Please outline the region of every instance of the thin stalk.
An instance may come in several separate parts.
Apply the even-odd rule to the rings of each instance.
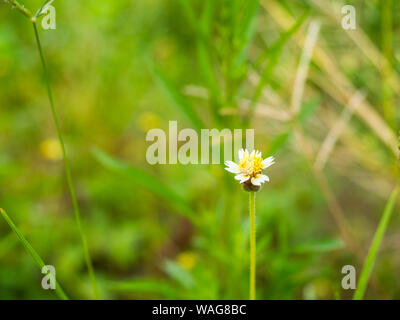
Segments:
[[[361,273],[357,288],[354,295],[353,300],[361,300],[363,297],[370,277],[375,263],[378,251],[390,219],[399,191],[399,187],[396,187],[392,193],[386,205],[375,234],[363,267]]]
[[[250,300],[256,300],[256,290],[255,292],[256,284],[256,278],[255,280],[256,272],[256,240],[255,217],[255,192],[249,192],[249,196],[250,226]]]
[[[42,268],[46,265],[39,255],[38,254],[26,239],[15,224],[14,223],[4,210],[0,208],[0,213],[2,217],[3,217],[10,227],[15,233],[23,245],[31,255],[36,263],[42,271]],[[56,279],[56,283],[55,290],[60,299],[64,300],[68,300],[69,299],[67,295],[66,295],[58,281]]]
[[[9,2],[10,4],[24,15],[30,19],[32,19],[32,15],[30,11],[22,5],[16,0],[9,0]],[[7,3],[7,0],[6,1]]]
[[[395,111],[393,101],[393,91],[390,84],[393,72],[392,61],[393,52],[392,41],[393,25],[392,27],[393,4],[393,0],[382,0],[381,3],[382,6],[381,21],[382,51],[385,59],[382,59],[381,76],[382,74],[382,100],[383,108],[385,119],[390,126],[395,130],[396,124]]]
[[[69,163],[66,155],[66,151],[57,115],[56,110],[54,104],[52,92],[50,84],[48,71],[42,49],[38,31],[37,26],[35,21],[33,21],[33,26],[37,45],[40,56],[41,61],[44,74],[44,78],[51,109],[52,114],[61,148],[62,152],[63,159],[66,177],[67,182],[73,206],[74,213],[76,222],[81,239],[84,255],[85,261],[87,266],[92,287],[93,293],[95,299],[99,299],[99,295],[97,283],[93,268],[85,234],[84,233],[81,222],[80,212],[74,187],[71,174]]]

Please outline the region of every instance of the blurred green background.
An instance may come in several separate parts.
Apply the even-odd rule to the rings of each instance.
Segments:
[[[177,119],[179,129],[195,126],[193,114],[199,118],[203,128],[255,128],[255,148],[276,157],[276,164],[267,171],[271,180],[257,195],[257,298],[265,299],[350,299],[354,291],[341,289],[343,265],[355,265],[358,276],[386,202],[396,183],[396,139],[398,124],[400,2],[352,0],[356,12],[357,30],[344,30],[341,25],[342,1],[208,0],[138,0],[99,1],[55,0],[57,30],[39,29],[81,212],[83,224],[102,299],[248,299],[249,224],[247,195],[222,165],[149,165],[146,161],[146,133],[153,128],[168,130],[168,121]],[[31,24],[27,18],[2,1],[0,5],[0,203],[46,263],[56,267],[57,278],[70,298],[89,299],[93,297],[67,184],[59,145],[43,80],[43,74]],[[41,289],[42,273],[4,220],[0,220],[0,299],[56,299],[54,292]],[[396,207],[377,258],[365,298],[387,299],[400,298],[400,218]],[[24,4],[34,12],[43,2],[39,0],[24,0]],[[313,54],[310,62],[303,50],[308,38]]]

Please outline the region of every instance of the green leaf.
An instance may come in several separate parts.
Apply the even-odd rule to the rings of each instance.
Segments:
[[[211,111],[214,119],[219,125],[220,117],[218,110],[220,106],[221,97],[218,82],[214,70],[211,57],[212,57],[212,51],[214,48],[211,44],[210,37],[214,11],[214,0],[204,0],[204,6],[201,17],[197,18],[188,0],[179,0],[184,10],[190,25],[196,33],[197,37],[197,45],[196,49],[199,68],[201,74],[210,94],[211,100]]]
[[[45,10],[48,5],[51,5],[54,0],[45,0],[41,7],[38,10],[34,16],[36,18],[37,18],[43,14]]]
[[[318,96],[307,102],[303,105],[298,116],[298,120],[302,123],[304,124],[304,123],[310,116],[314,114],[318,106],[320,106],[321,102],[321,97],[319,94]]]
[[[344,248],[344,242],[340,239],[329,239],[327,240],[321,240],[299,245],[294,246],[292,250],[295,253],[303,254],[306,253],[321,253],[328,252]]]
[[[18,228],[7,214],[1,207],[0,209],[0,213],[1,215],[5,220],[13,231],[14,231],[18,238],[25,248],[30,254],[34,260],[37,265],[39,266],[40,270],[46,265],[39,255],[35,250],[25,238]],[[60,284],[59,284],[57,280],[56,281],[56,288],[55,290],[60,299],[64,300],[68,300],[67,296],[64,292]]]
[[[244,10],[243,17],[238,25],[241,27],[239,30],[236,41],[239,43],[239,52],[236,57],[235,62],[235,68],[239,68],[245,60],[247,53],[248,49],[249,49],[255,32],[256,20],[259,7],[259,0],[250,0],[245,2],[247,5]]]
[[[264,153],[267,155],[272,155],[279,151],[286,143],[291,134],[291,132],[285,132],[281,134],[280,134],[277,136],[276,136],[267,149],[268,150]]]
[[[163,268],[170,277],[174,279],[186,288],[190,288],[194,286],[195,282],[190,272],[189,272],[178,265],[178,264],[173,261],[169,260],[167,260],[164,264]]]
[[[257,0],[248,0],[250,1],[246,1],[247,6],[246,7],[243,14],[243,19],[241,24],[240,37],[246,41],[246,43],[250,41],[254,32],[254,28],[258,11],[259,7],[259,1]]]
[[[204,7],[200,21],[201,27],[206,37],[209,37],[211,33],[211,28],[214,15],[215,7],[215,5],[214,0],[205,0],[204,3]]]
[[[359,279],[357,288],[354,295],[353,300],[361,300],[363,297],[373,268],[376,260],[377,254],[379,248],[386,230],[399,192],[398,186],[393,192],[390,197],[386,205],[375,234],[371,245]]]
[[[258,58],[255,64],[257,68],[258,67],[261,66],[265,61],[267,59],[274,55],[276,55],[281,52],[281,51],[288,40],[295,34],[305,21],[308,17],[310,15],[310,11],[309,10],[305,12],[304,12],[301,16],[293,25],[293,26],[281,34],[279,38]]]
[[[218,126],[220,122],[220,115],[218,111],[221,104],[221,97],[218,82],[214,70],[211,57],[212,57],[212,51],[214,48],[211,44],[210,37],[215,5],[213,0],[204,0],[204,7],[200,18],[197,18],[193,9],[188,0],[179,0],[182,6],[190,25],[196,33],[197,39],[196,49],[199,68],[201,74],[210,94],[211,101],[210,105],[213,118]]]
[[[182,112],[195,128],[200,131],[203,128],[205,128],[203,121],[199,118],[192,108],[192,107],[185,98],[155,63],[149,62],[151,72],[158,83],[163,90],[166,95],[171,102],[173,106],[175,106],[178,111]]]
[[[168,186],[162,182],[155,176],[139,168],[122,163],[121,161],[108,155],[98,148],[94,148],[92,152],[96,159],[105,167],[133,181],[140,186],[156,194],[167,201],[169,203],[181,213],[194,222],[196,221],[195,216],[193,212],[184,198],[178,194]]]
[[[268,61],[262,72],[261,71],[260,79],[250,104],[249,113],[246,120],[247,124],[251,118],[254,111],[254,108],[258,101],[261,95],[264,88],[269,82],[272,76],[276,66],[278,64],[283,48],[286,43],[294,34],[300,27],[309,15],[309,11],[306,11],[294,24],[291,28],[284,32],[274,44],[262,55],[260,57],[255,64],[256,68],[257,67],[261,66],[266,58],[268,58]]]
[[[209,45],[208,40],[211,30],[211,26],[214,10],[214,0],[204,0],[205,3],[201,18],[197,17],[193,9],[188,0],[179,0],[190,26],[195,32],[197,37],[207,45]]]
[[[199,27],[198,23],[199,19],[196,16],[188,0],[179,0],[180,4],[181,4],[185,14],[191,26],[196,32],[200,32],[201,30]]]
[[[207,46],[201,41],[197,45],[197,53],[200,70],[204,80],[211,94],[212,99],[214,99],[215,103],[219,103],[220,99],[218,84],[216,79],[211,60],[209,51]]]

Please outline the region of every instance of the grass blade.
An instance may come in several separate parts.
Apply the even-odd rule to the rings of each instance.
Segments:
[[[144,188],[153,192],[167,201],[180,212],[192,221],[194,221],[195,217],[193,212],[186,200],[168,186],[161,182],[158,178],[151,174],[146,172],[142,169],[127,165],[103,152],[103,151],[98,148],[94,148],[92,152],[97,160],[104,166],[112,171],[129,178],[137,184]]]
[[[290,131],[288,132],[284,132],[278,135],[273,139],[264,153],[266,155],[276,155],[277,152],[286,145],[287,142],[289,137],[291,136],[291,132]]]
[[[185,14],[190,25],[195,31],[197,33],[201,33],[202,31],[198,26],[198,21],[199,21],[194,12],[188,0],[179,0],[180,3],[183,9],[184,13]]]
[[[335,239],[320,240],[306,243],[302,244],[296,245],[291,249],[294,253],[299,254],[325,253],[330,252],[336,250],[342,249],[346,246],[342,239],[334,238]]]
[[[305,102],[301,108],[298,114],[298,119],[303,125],[307,119],[312,115],[314,115],[317,109],[321,104],[321,100],[322,100],[320,95],[317,95],[317,96],[309,101]]]
[[[390,83],[391,81],[393,70],[392,62],[393,50],[393,0],[382,0],[381,26],[382,50],[384,55],[386,59],[382,63],[381,73],[382,79],[382,101],[384,116],[388,124],[394,129],[396,129],[396,111],[394,103],[393,95],[393,91]]]
[[[211,43],[210,36],[214,12],[214,4],[213,0],[208,0],[204,1],[204,6],[202,14],[200,18],[197,18],[189,1],[183,0],[179,0],[182,6],[188,21],[195,32],[197,37],[197,58],[199,66],[199,69],[210,93],[211,99],[211,110],[213,118],[218,125],[220,121],[220,116],[218,112],[220,105],[221,97],[217,79],[214,72],[211,58],[213,47],[209,44]]]
[[[42,15],[45,11],[46,8],[47,10],[47,6],[51,5],[54,0],[45,0],[41,7],[38,10],[34,16],[34,18],[37,18]]]
[[[268,58],[266,65],[263,69],[261,73],[259,82],[256,88],[252,99],[250,105],[248,114],[245,120],[245,124],[247,125],[251,119],[256,105],[258,101],[261,96],[263,88],[267,85],[274,72],[275,68],[279,61],[280,56],[284,46],[288,40],[292,37],[301,26],[309,15],[309,11],[306,11],[293,25],[290,29],[282,33],[278,40],[263,54],[259,57],[255,63],[256,68],[260,66],[264,63],[264,60]]]
[[[14,231],[18,238],[26,249],[31,255],[38,266],[39,266],[40,270],[46,265],[39,255],[29,243],[23,235],[18,228],[7,214],[1,207],[0,209],[0,213],[1,215],[5,220],[13,231]],[[56,279],[56,288],[55,290],[60,299],[67,300],[69,299]]]
[[[354,295],[353,300],[361,300],[363,297],[376,259],[377,253],[385,232],[392,213],[393,209],[395,203],[399,192],[399,188],[396,188],[391,195],[386,205],[382,216],[375,234],[371,245],[364,265],[361,273],[357,288]]]
[[[294,23],[290,28],[283,32],[279,38],[261,55],[258,58],[255,64],[256,67],[260,67],[268,58],[274,55],[279,54],[281,50],[288,40],[295,34],[305,21],[308,17],[310,15],[310,11],[306,11],[306,12],[302,14],[298,20],[294,22]]]
[[[150,64],[150,68],[153,75],[169,99],[176,108],[178,110],[182,112],[196,129],[200,131],[203,128],[205,128],[205,126],[200,118],[199,118],[185,98],[174,85],[166,76],[162,71],[156,64],[151,62]]]
[[[237,39],[236,41],[240,44],[239,50],[235,60],[234,67],[236,69],[240,68],[245,60],[247,52],[250,47],[255,31],[256,21],[257,15],[259,8],[259,0],[251,0],[246,2],[246,6],[244,9],[243,16],[240,22],[235,25],[242,27],[238,31],[238,35],[236,35]]]
[[[64,141],[59,123],[57,114],[54,103],[47,67],[42,48],[36,23],[33,21],[33,26],[37,45],[42,65],[47,92],[52,114],[58,137],[62,153],[67,183],[70,194],[77,226],[81,239],[85,261],[87,266],[93,292],[94,298],[99,300],[99,295],[97,283],[93,268],[85,234],[82,227],[79,207],[72,178],[70,167],[66,152]]]

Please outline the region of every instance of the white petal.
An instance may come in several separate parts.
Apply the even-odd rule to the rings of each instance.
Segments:
[[[250,155],[250,156],[254,156],[256,152],[257,151],[253,150]]]
[[[275,161],[275,160],[273,156],[271,156],[267,158],[262,161],[263,169],[267,168],[276,162]]]
[[[260,174],[256,177],[251,179],[251,183],[254,185],[259,186],[261,186],[261,184],[267,181],[269,181],[269,177],[265,175],[261,174]]]
[[[236,175],[235,178],[237,181],[238,179],[240,183],[242,183],[246,181],[250,178],[250,176],[243,174],[238,174],[240,175]]]
[[[240,173],[240,169],[238,165],[232,161],[225,161],[225,165],[228,167],[224,169],[232,173],[238,174]]]
[[[243,158],[244,150],[241,148],[239,151],[239,160],[241,160]]]
[[[225,161],[225,165],[229,167],[236,165],[237,164],[232,161]]]
[[[260,151],[256,151],[256,157],[258,157],[262,158],[262,153]]]
[[[238,169],[228,167],[224,169],[227,171],[235,174],[239,174],[240,172],[240,170]]]

